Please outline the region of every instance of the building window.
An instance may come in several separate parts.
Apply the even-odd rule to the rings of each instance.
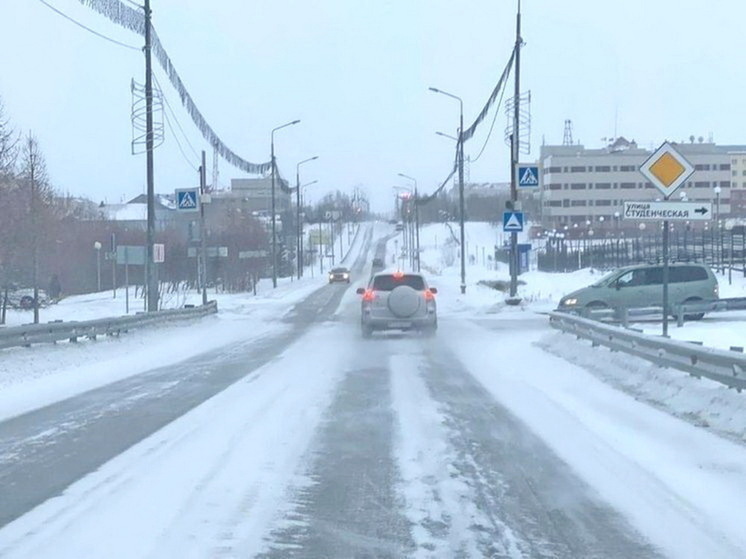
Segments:
[[[724,164],[720,164],[719,169],[722,170],[730,170],[731,168],[730,164],[726,164],[728,163]]]
[[[558,183],[551,183],[548,185],[548,189],[551,190],[561,190],[562,188],[562,184]]]
[[[710,170],[710,165],[708,164],[696,164],[695,166],[695,170]]]
[[[612,205],[611,200],[605,199],[607,200],[596,200],[595,202],[595,206],[610,206]]]
[[[721,181],[720,184],[721,187],[726,188],[730,188],[731,184],[731,182],[729,181]],[[734,185],[735,187],[735,184]]]
[[[586,183],[573,183],[569,186],[571,190],[584,190],[588,187],[586,187]]]
[[[694,187],[697,188],[709,188],[710,186],[710,182],[708,181],[697,181],[694,183]]]
[[[633,182],[624,182],[620,183],[620,188],[623,189],[634,189],[637,187],[637,183]]]
[[[732,165],[736,165],[738,164],[738,160],[736,159],[732,159],[731,161]]]
[[[544,174],[551,174],[556,173],[554,174],[562,173],[562,168],[558,166],[551,166],[544,169]]]
[[[574,207],[583,207],[587,205],[587,201],[585,200],[572,200],[571,202],[571,206]]]
[[[644,188],[647,189],[652,189],[653,187],[652,183],[650,182],[645,182],[644,184]]]
[[[737,172],[736,170],[732,170],[732,176],[737,176]]]
[[[562,202],[562,206],[566,208],[570,206],[570,202],[569,199],[564,199]]]
[[[620,166],[620,171],[623,172],[633,172],[637,170],[637,169],[635,165],[624,165]]]
[[[548,202],[548,206],[551,207],[562,207],[562,201],[557,200],[553,200]]]
[[[611,189],[611,183],[595,183],[595,188],[598,189]]]
[[[610,166],[596,166],[595,169],[596,172],[610,172],[611,170]]]
[[[586,172],[586,167],[584,166],[572,166],[570,172],[575,173],[582,173]]]

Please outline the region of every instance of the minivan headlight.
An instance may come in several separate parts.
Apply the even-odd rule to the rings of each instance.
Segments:
[[[577,298],[568,298],[563,300],[561,304],[564,306],[573,306],[577,305],[578,301]]]

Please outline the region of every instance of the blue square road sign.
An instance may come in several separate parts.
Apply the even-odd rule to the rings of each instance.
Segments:
[[[523,212],[513,211],[506,211],[503,215],[503,232],[519,232],[523,231],[524,220],[524,216]]]
[[[535,188],[539,187],[539,168],[535,165],[522,165],[518,164],[518,186],[522,188]]]
[[[177,210],[180,211],[197,211],[199,208],[199,188],[193,188],[191,189],[179,189],[175,190]]]

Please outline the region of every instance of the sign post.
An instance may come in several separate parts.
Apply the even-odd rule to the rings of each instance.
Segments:
[[[640,167],[640,172],[662,193],[667,205],[670,196],[689,178],[694,171],[694,167],[668,142],[664,142]],[[674,214],[673,210],[662,211],[663,221],[663,311],[662,336],[668,337],[669,300],[669,220]],[[627,208],[625,203],[625,215]]]

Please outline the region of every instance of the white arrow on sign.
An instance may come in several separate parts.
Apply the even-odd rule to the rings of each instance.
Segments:
[[[712,219],[712,204],[709,202],[686,202],[664,201],[625,201],[623,217],[625,219],[656,221],[664,220],[677,221],[704,221]]]

